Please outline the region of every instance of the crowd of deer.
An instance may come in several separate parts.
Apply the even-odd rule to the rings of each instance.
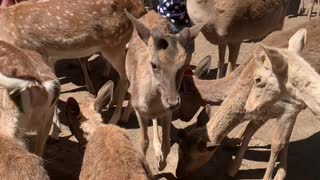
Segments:
[[[151,10],[147,11],[143,3],[138,0],[33,0],[17,3],[11,0],[2,0],[0,11],[0,83],[1,89],[0,124],[1,128],[0,137],[0,179],[49,179],[43,163],[42,157],[48,135],[58,140],[60,126],[57,105],[61,89],[59,81],[55,74],[55,62],[60,59],[79,59],[85,76],[87,90],[95,96],[80,105],[74,97],[68,98],[64,109],[71,131],[85,151],[79,179],[154,179],[145,157],[149,145],[148,124],[152,118],[153,130],[153,143],[158,169],[163,170],[167,164],[167,157],[171,149],[170,136],[171,121],[176,118],[187,119],[195,114],[199,108],[204,107],[193,128],[180,129],[177,135],[179,147],[179,154],[176,174],[177,178],[186,178],[207,162],[215,153],[228,133],[243,121],[250,122],[234,139],[240,146],[235,158],[227,171],[228,176],[235,176],[240,166],[251,138],[259,128],[270,119],[276,118],[276,128],[272,138],[270,159],[263,180],[271,180],[277,158],[281,156],[280,165],[276,173],[275,179],[286,179],[288,148],[290,136],[298,114],[305,108],[309,108],[318,118],[320,114],[320,76],[308,62],[317,60],[320,37],[318,31],[320,27],[320,19],[316,18],[295,28],[281,32],[290,0],[244,0],[240,1],[224,0],[186,0],[188,13],[194,25],[175,34],[170,30],[167,20]],[[216,80],[201,79],[206,75],[211,64],[210,56],[204,58],[193,72],[187,74],[194,50],[194,40],[201,31],[209,42],[219,46],[219,60]],[[106,60],[105,74],[109,74],[110,65],[118,72],[119,78],[116,87],[112,81],[106,82],[96,93],[87,71],[87,60],[82,58],[99,52]],[[137,149],[128,138],[125,129],[116,126],[119,120],[127,122],[132,111],[134,111],[140,126],[141,150]],[[236,63],[242,41],[263,41],[245,63],[236,68]],[[108,125],[103,123],[101,111],[112,106],[116,107]],[[30,131],[36,131],[35,141],[29,147],[25,144],[24,135]],[[308,9],[310,17],[315,1],[301,1],[301,9]],[[225,78],[222,70],[227,46],[229,51],[227,72]],[[220,104],[217,111],[212,116],[210,106]],[[127,107],[123,110],[122,104],[129,93]],[[162,130],[161,139],[157,121],[161,122]]]

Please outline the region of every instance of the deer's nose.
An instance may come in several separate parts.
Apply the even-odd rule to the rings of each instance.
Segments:
[[[174,96],[176,97],[169,98],[168,97],[167,102],[169,106],[169,109],[172,110],[176,110],[180,105],[180,96]]]

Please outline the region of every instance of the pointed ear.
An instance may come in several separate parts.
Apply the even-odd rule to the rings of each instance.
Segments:
[[[211,56],[210,55],[206,56],[203,60],[202,59],[196,68],[194,72],[194,74],[198,79],[202,79],[209,74],[210,69],[211,65]]]
[[[65,108],[67,116],[68,116],[72,119],[76,119],[76,118],[80,113],[80,108],[78,103],[73,97],[69,97],[67,100]]]
[[[185,28],[180,32],[176,35],[179,39],[180,43],[184,45],[191,40],[195,39],[201,30],[205,25],[207,23],[200,23],[195,25],[190,28]]]
[[[208,103],[202,110],[200,113],[197,118],[196,127],[201,127],[205,126],[210,119],[211,115],[211,107]]]
[[[110,80],[104,84],[100,89],[94,102],[94,107],[96,111],[100,113],[102,109],[103,108],[110,104],[112,100],[113,94],[114,85],[113,81]]]
[[[299,30],[290,38],[289,43],[288,50],[291,51],[298,53],[304,48],[304,46],[306,43],[307,30],[304,28],[303,28]]]
[[[140,38],[147,44],[150,36],[150,31],[144,24],[139,21],[134,17],[125,9],[126,10],[124,10],[126,14],[129,19],[133,24]]]
[[[279,49],[273,48],[267,46],[261,45],[261,46],[267,57],[268,58],[265,58],[264,66],[271,69],[276,73],[282,73],[286,71],[287,67],[287,58],[281,53]]]

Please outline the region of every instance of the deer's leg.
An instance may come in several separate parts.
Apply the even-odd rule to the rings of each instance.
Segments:
[[[285,179],[287,170],[287,165],[288,149],[288,142],[284,147],[281,152],[280,161],[280,165],[278,170],[274,179],[277,180],[281,180]]]
[[[315,0],[312,0],[309,5],[308,10],[309,8],[308,13],[307,17],[308,15],[308,21],[312,20],[311,19],[312,14],[315,2]]]
[[[145,156],[146,154],[146,152],[149,145],[148,128],[148,120],[143,118],[142,117],[138,111],[136,111],[136,115],[139,123],[140,129],[140,136],[142,152],[143,152]]]
[[[80,58],[79,61],[84,75],[86,86],[87,89],[90,94],[95,95],[96,93],[96,92],[93,85],[89,75],[87,67],[88,67],[88,60],[85,58]]]
[[[236,64],[240,48],[241,44],[241,42],[238,43],[228,44],[229,54],[228,65],[226,75],[227,77],[235,68]]]
[[[317,16],[320,16],[320,1],[318,0],[317,5]]]
[[[163,160],[163,155],[161,147],[161,141],[159,135],[159,131],[158,126],[157,119],[153,119],[153,144],[155,152],[156,157],[158,161],[158,162],[162,162]]]
[[[123,122],[128,122],[129,120],[129,118],[133,110],[133,108],[131,104],[131,100],[129,99],[127,107],[125,108],[121,118],[122,123]]]
[[[223,71],[223,67],[225,60],[225,55],[226,45],[224,44],[222,44],[218,46],[219,52],[219,58],[217,70],[217,79],[221,78],[222,76],[223,78],[222,69]]]
[[[123,48],[122,51],[117,50],[119,51],[112,52],[105,50],[107,51],[102,51],[102,55],[107,59],[108,59],[110,63],[118,73],[120,78],[118,83],[114,92],[115,92],[113,97],[116,97],[117,106],[113,115],[110,121],[110,123],[115,124],[120,120],[121,116],[122,105],[128,88],[128,81],[126,76],[125,67],[125,48]]]
[[[170,139],[171,122],[172,118],[172,112],[168,112],[164,117],[160,118],[162,129],[162,139],[161,148],[163,156],[163,158],[158,161],[158,168],[160,171],[164,169],[166,167],[167,163],[166,164],[166,159],[169,153],[171,148]]]
[[[295,123],[296,119],[297,116],[300,111],[295,111],[295,110],[291,112],[286,112],[278,119],[276,128],[275,129],[272,139],[271,150],[271,154],[267,168],[267,169],[263,178],[265,180],[273,179],[272,178],[272,176],[276,161],[280,151],[287,145],[288,145],[292,130]],[[279,177],[285,175],[285,172],[281,174],[280,173],[282,172],[279,172]],[[283,167],[282,171],[287,171]],[[285,159],[284,161],[286,161],[286,156]]]
[[[229,138],[226,140],[226,144],[223,146],[230,147],[235,147],[240,144],[241,144],[242,140],[244,136],[245,131],[248,125],[248,124],[246,125],[240,129],[236,136],[231,138]]]
[[[255,122],[250,121],[248,125],[246,127],[244,133],[242,142],[239,150],[238,151],[236,156],[228,170],[228,175],[233,177],[236,174],[240,167],[244,156],[251,138],[255,133],[265,122],[263,122],[259,124],[253,123]]]

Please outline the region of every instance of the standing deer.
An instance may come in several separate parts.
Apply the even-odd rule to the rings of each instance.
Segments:
[[[130,83],[129,91],[130,95],[130,103],[135,111],[140,125],[142,141],[141,144],[143,152],[146,153],[149,143],[148,132],[148,120],[153,119],[154,128],[157,128],[156,121],[160,120],[163,128],[162,141],[160,144],[159,135],[155,134],[154,146],[157,159],[159,163],[157,167],[161,170],[165,168],[166,164],[166,158],[170,150],[170,131],[172,116],[172,111],[179,107],[180,101],[178,90],[180,86],[183,73],[185,69],[189,64],[194,50],[194,39],[202,28],[203,24],[199,24],[192,27],[183,29],[179,34],[171,34],[167,26],[168,25],[166,20],[151,10],[150,12],[139,21],[127,12],[127,15],[134,25],[135,31],[131,40],[126,59],[126,71],[128,79]]]
[[[203,28],[202,32],[206,38],[210,43],[217,44],[219,48],[219,53],[218,72],[217,76],[219,79],[222,75],[222,68],[224,63],[226,46],[228,46],[229,52],[229,62],[227,70],[227,76],[235,67],[241,43],[244,40],[258,40],[263,38],[273,31],[282,29],[285,16],[289,1],[290,0],[267,0],[269,1],[261,0],[244,0],[240,1],[226,0],[223,1],[219,0],[187,0],[187,9],[190,19],[195,23],[200,23],[207,22],[206,26]]]
[[[22,48],[34,50],[49,58],[49,63],[52,68],[55,60],[62,59],[68,59],[85,57],[97,52],[101,52],[102,56],[119,72],[120,79],[116,89],[117,107],[110,122],[116,124],[120,117],[122,105],[128,85],[125,70],[125,57],[126,45],[131,37],[134,28],[124,12],[126,8],[133,16],[138,18],[145,13],[144,7],[139,0],[95,0],[91,1],[83,0],[39,0],[37,1],[29,1],[11,6],[7,8],[1,8],[0,11],[1,18],[0,23],[0,39],[13,44]]]
[[[25,50],[20,49],[3,41],[0,41],[0,86],[4,88],[1,89],[1,114],[0,119],[3,133],[4,131],[10,137],[15,137],[22,138],[25,131],[37,131],[35,142],[32,146],[31,150],[36,154],[41,156],[43,152],[44,147],[50,128],[52,124],[55,106],[60,93],[60,86],[57,78],[45,62],[41,55],[33,51]]]

